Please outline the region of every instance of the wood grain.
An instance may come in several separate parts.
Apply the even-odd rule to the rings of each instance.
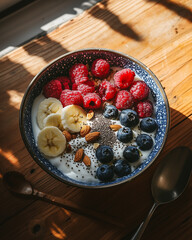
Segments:
[[[168,151],[177,146],[183,145],[192,148],[192,77],[191,73],[192,65],[192,47],[191,43],[192,35],[192,2],[188,0],[159,1],[155,0],[107,0],[99,3],[73,20],[64,24],[54,31],[40,38],[30,42],[10,53],[0,59],[0,147],[0,224],[1,239],[90,239],[97,240],[120,239],[127,234],[131,235],[146,215],[153,202],[150,189],[150,182],[155,168]],[[171,127],[164,149],[157,160],[138,178],[128,183],[109,189],[102,190],[80,189],[60,183],[41,169],[29,155],[22,141],[19,130],[19,108],[22,97],[28,85],[34,76],[53,59],[69,51],[89,47],[107,48],[123,52],[140,60],[150,68],[159,79],[164,88],[170,104],[171,120]],[[124,228],[115,227],[105,223],[81,216],[49,204],[13,196],[4,187],[1,180],[4,173],[11,170],[17,170],[21,172],[34,184],[37,189],[66,198],[83,207],[90,208],[116,218],[125,224]],[[168,240],[189,240],[192,234],[192,179],[183,196],[173,203],[158,208],[144,235],[143,240],[163,239]]]

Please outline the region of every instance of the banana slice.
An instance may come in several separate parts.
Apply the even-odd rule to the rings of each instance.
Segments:
[[[56,157],[58,156],[65,151],[66,147],[66,138],[58,128],[54,126],[50,126],[42,129],[39,133],[37,139],[37,144],[39,148],[40,151],[45,155],[51,157]]]
[[[61,114],[57,113],[53,113],[49,115],[43,120],[43,123],[44,127],[50,126],[54,126],[58,128],[62,131],[64,130],[63,127],[62,123],[61,122]]]
[[[39,107],[37,113],[37,122],[39,126],[40,129],[43,129],[44,125],[44,119],[49,115],[53,113],[61,113],[61,111],[63,107],[61,103],[58,99],[54,98],[48,98],[44,100],[39,104]]]
[[[61,121],[64,129],[65,129],[72,133],[76,133],[80,132],[82,126],[87,123],[87,117],[86,119],[87,114],[85,110],[79,106],[77,105],[70,105],[63,108],[61,114]]]

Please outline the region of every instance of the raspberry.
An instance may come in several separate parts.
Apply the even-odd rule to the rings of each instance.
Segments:
[[[43,88],[43,93],[46,98],[53,97],[59,99],[60,95],[62,91],[62,85],[60,81],[56,79],[55,79],[53,80],[52,80],[46,84]]]
[[[81,92],[82,95],[85,95],[89,93],[93,93],[95,91],[95,87],[94,86],[90,86],[86,84],[81,84],[77,86],[77,90]]]
[[[122,89],[126,89],[130,86],[134,79],[135,73],[130,69],[123,69],[115,73],[114,78],[115,84],[118,88]]]
[[[101,98],[95,93],[89,93],[83,97],[83,104],[85,108],[92,109],[98,109],[101,105]]]
[[[91,71],[93,75],[94,76],[98,78],[102,79],[108,76],[110,70],[110,66],[108,62],[106,60],[102,59],[96,59],[93,63],[91,69]]]
[[[102,98],[102,100],[105,100],[103,101],[111,99],[115,96],[116,92],[116,90],[115,86],[111,83],[107,81],[102,81],[99,87],[99,93]]]
[[[134,102],[133,103],[133,98],[131,94],[129,94],[131,93],[125,90],[121,90],[123,91],[119,91],[116,96],[115,103],[116,108],[121,109],[119,110],[127,109],[132,107]]]
[[[145,82],[143,81],[137,81],[133,82],[133,83],[130,88],[130,92],[135,100],[140,101],[147,98],[149,94],[149,88]]]
[[[76,64],[72,66],[69,71],[70,78],[72,83],[76,83],[78,85],[87,81],[88,81],[88,70],[86,66],[87,65],[81,64]]]
[[[135,109],[138,114],[140,118],[143,118],[152,116],[153,112],[153,106],[151,101],[147,100],[146,101],[142,101],[137,103]]]
[[[80,92],[78,91],[73,91],[66,89],[68,90],[63,90],[60,96],[60,100],[63,106],[64,107],[72,104],[77,105],[82,105],[83,103],[83,98]]]
[[[70,89],[70,83],[71,83],[69,78],[65,76],[61,76],[63,77],[58,77],[57,80],[59,80],[61,82],[63,90],[64,89]]]
[[[75,81],[76,84],[79,85],[87,81],[88,81],[88,77],[83,77],[79,78],[76,78]]]

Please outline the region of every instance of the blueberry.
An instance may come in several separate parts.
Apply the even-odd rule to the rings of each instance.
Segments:
[[[140,149],[143,150],[147,150],[151,149],[153,145],[153,141],[151,137],[149,135],[145,134],[141,134],[136,138],[136,142]]]
[[[124,149],[123,154],[124,158],[129,162],[132,163],[136,162],[140,157],[139,150],[138,151],[137,147],[133,146],[128,146]]]
[[[123,110],[120,115],[120,121],[122,125],[128,127],[132,127],[136,126],[139,122],[139,118],[137,113],[134,110],[128,109],[124,110]]]
[[[117,119],[118,115],[118,109],[113,105],[106,105],[105,109],[103,113],[103,114],[105,118],[113,119]]]
[[[122,127],[124,128],[120,128],[117,133],[117,139],[122,142],[125,143],[130,142],[133,138],[133,134],[132,130],[128,127]]]
[[[131,172],[131,168],[129,164],[124,160],[117,160],[114,165],[114,171],[118,177],[122,177],[129,174]]]
[[[147,117],[147,118],[142,119],[140,123],[140,126],[141,130],[146,131],[144,132],[150,133],[156,130],[157,129],[157,125],[156,121],[152,118],[151,117]]]
[[[102,145],[98,147],[96,151],[96,156],[98,160],[102,163],[108,163],[113,160],[113,155],[114,157],[113,151],[111,147],[104,145]]]
[[[112,180],[112,179],[114,175],[114,172],[113,167],[106,164],[104,164],[100,166],[99,167],[96,172],[96,175],[99,180],[107,182],[105,181],[108,181]]]

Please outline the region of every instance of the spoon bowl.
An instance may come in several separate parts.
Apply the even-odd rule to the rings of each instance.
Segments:
[[[96,210],[84,207],[77,204],[69,200],[65,199],[61,197],[52,196],[52,195],[42,192],[34,188],[31,183],[27,180],[26,180],[24,175],[18,172],[14,171],[10,171],[10,172],[5,173],[3,177],[3,182],[7,189],[13,193],[18,195],[36,198],[37,199],[42,200],[66,209],[83,215],[86,216],[97,219],[97,220],[106,222],[114,225],[120,227],[124,227],[124,223],[123,225],[119,220],[105,214],[96,211]]]
[[[32,195],[33,193],[33,188],[31,184],[25,179],[24,175],[21,174],[21,173],[14,171],[9,171],[11,172],[7,172],[3,177],[3,182],[4,184],[11,192],[22,195]]]
[[[167,203],[172,201],[176,199],[182,194],[186,187],[191,173],[192,165],[192,159],[191,150],[186,147],[178,147],[169,153],[163,160],[159,165],[153,177],[152,182],[151,188],[153,197],[156,202],[160,204]]]

